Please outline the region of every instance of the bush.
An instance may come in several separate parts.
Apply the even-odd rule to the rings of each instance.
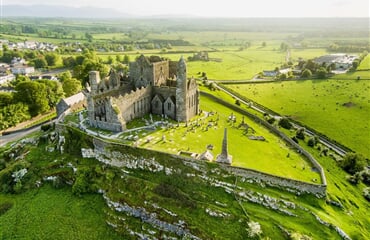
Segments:
[[[353,175],[357,172],[359,172],[363,170],[366,164],[365,158],[360,154],[352,153],[347,153],[344,158],[340,163],[341,168],[350,174]]]
[[[297,130],[296,135],[297,138],[303,140],[305,139],[305,133],[304,135],[305,129],[303,128],[301,128]]]
[[[178,190],[179,189],[174,186],[166,183],[160,183],[155,189],[154,187],[154,192],[157,194],[167,198],[171,198],[178,202],[182,205],[186,207],[193,208],[197,207],[196,206],[195,202],[194,202],[186,195]]]
[[[45,132],[51,129],[54,129],[54,124],[45,124],[41,126],[41,130]]]
[[[270,124],[272,124],[276,121],[275,118],[270,118],[266,120],[268,121],[267,122]]]
[[[289,130],[290,129],[292,128],[292,124],[290,122],[288,118],[282,118],[279,120],[279,124],[278,122],[279,126],[280,126],[284,128]]]
[[[351,184],[356,185],[362,180],[362,177],[360,172],[355,173],[354,175],[347,177],[347,179]]]
[[[362,174],[362,180],[364,184],[369,185],[370,185],[370,170],[368,169],[367,169],[363,171]]]
[[[298,144],[299,142],[296,136],[293,136],[291,139],[296,143]]]
[[[365,198],[366,199],[370,202],[370,188],[368,187],[366,188],[364,188],[363,193],[363,195]]]
[[[4,214],[9,210],[12,208],[13,204],[14,203],[8,202],[4,202],[0,204],[0,216]]]
[[[307,144],[308,146],[313,147],[314,147],[316,143],[315,144],[315,140],[312,136],[308,141]]]

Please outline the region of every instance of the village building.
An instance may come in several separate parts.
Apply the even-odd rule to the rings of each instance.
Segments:
[[[186,122],[199,113],[199,91],[195,78],[187,79],[187,69],[185,61],[181,56],[180,62],[170,61],[156,56],[146,57],[142,54],[136,61],[129,64],[129,76],[125,77],[111,70],[107,79],[100,80],[99,72],[93,70],[89,74],[89,79],[90,85],[86,90],[88,117],[91,126],[104,129],[118,132],[126,129],[126,124],[133,119],[138,118],[150,113],[165,116],[180,122]]]
[[[336,65],[335,66],[335,69],[332,70],[339,70],[337,69],[346,70],[353,66],[352,65],[354,60],[358,59],[358,56],[354,55],[350,55],[342,53],[338,53],[336,54],[331,54],[318,57],[313,60],[316,63],[321,65],[325,64],[328,66],[332,64]]]
[[[18,64],[11,67],[11,69],[12,73],[16,75],[19,74],[23,75],[27,75],[35,72],[35,71],[34,67],[33,67],[26,65],[20,64]]]
[[[58,117],[63,114],[63,113],[69,109],[72,110],[76,110],[81,108],[86,105],[86,100],[85,95],[81,92],[78,93],[67,98],[64,98],[60,100],[56,107],[57,115]]]

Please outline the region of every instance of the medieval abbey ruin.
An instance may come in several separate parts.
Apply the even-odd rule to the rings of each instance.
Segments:
[[[187,80],[187,72],[185,60],[181,57],[179,62],[171,61],[163,59],[157,56],[146,57],[142,55],[134,62],[131,62],[129,66],[129,77],[124,77],[112,70],[106,80],[101,80],[98,71],[90,71],[89,76],[90,85],[86,91],[87,100],[88,118],[91,126],[99,128],[118,132],[126,128],[127,122],[149,113],[162,115],[181,122],[185,122],[199,113],[199,92],[197,82],[192,78]]]

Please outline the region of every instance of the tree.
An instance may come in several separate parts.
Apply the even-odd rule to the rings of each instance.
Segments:
[[[128,64],[129,64],[130,60],[130,57],[128,55],[124,55],[123,59],[123,63]]]
[[[307,69],[303,70],[303,71],[301,75],[301,77],[306,78],[308,78],[312,76],[312,72],[308,69]]]
[[[24,75],[17,75],[15,80],[14,80],[10,83],[14,86],[18,86],[17,85],[22,82],[31,81],[29,77]]]
[[[116,62],[120,63],[123,62],[123,57],[120,55],[116,55]]]
[[[266,42],[262,42],[262,47],[266,47]]]
[[[62,83],[67,80],[72,78],[72,75],[70,71],[65,71],[67,72],[64,72],[60,74],[59,74],[58,78],[59,76],[59,79]]]
[[[278,123],[279,125],[280,126],[286,129],[290,129],[292,128],[292,124],[290,123],[289,119],[284,117],[285,118],[281,118]]]
[[[312,74],[313,73],[316,72],[317,66],[317,64],[311,60],[307,60],[309,61],[305,62],[304,66],[305,68],[310,70]]]
[[[317,144],[317,143],[314,137],[312,137],[308,140],[307,144],[308,146],[313,147]]]
[[[43,79],[41,80],[36,81],[43,84],[44,84],[46,88],[48,104],[50,109],[55,107],[60,100],[64,95],[63,89],[61,83],[57,81]]]
[[[112,64],[114,61],[113,57],[110,55],[109,55],[107,60],[107,64]]]
[[[71,96],[81,91],[82,85],[81,87],[81,82],[79,81],[75,78],[71,78],[64,80],[62,84],[63,90],[65,94],[66,98],[67,97]]]
[[[45,59],[47,62],[48,66],[55,66],[59,60],[60,58],[60,56],[58,54],[54,53],[48,53],[45,55]]]
[[[64,66],[67,67],[72,67],[76,66],[77,62],[76,64],[76,59],[74,57],[70,56],[71,57],[64,57],[62,60]]]
[[[13,101],[13,97],[12,93],[6,92],[0,92],[0,108],[2,108],[12,103]]]
[[[354,70],[352,71],[356,70],[359,65],[359,63],[360,63],[358,59],[357,59],[353,61],[352,64],[352,69],[350,70]]]
[[[15,101],[24,103],[24,104],[28,105],[29,109],[29,112],[31,116],[35,116],[41,113],[43,113],[49,110],[46,87],[44,84],[33,81],[25,81],[27,82],[22,82],[18,84],[15,88],[16,92],[14,93],[14,97]]]
[[[317,78],[321,79],[325,79],[327,74],[327,72],[326,68],[322,67],[321,67],[317,70],[316,75],[317,73]]]
[[[35,59],[32,60],[32,62],[35,68],[45,68],[49,65],[48,64],[44,56],[42,55],[39,56]]]
[[[92,42],[93,38],[93,37],[90,33],[86,32],[85,34],[85,38],[86,38],[88,42]]]
[[[28,110],[29,110],[27,105],[23,103],[16,103],[14,104],[10,104],[0,108],[0,129],[5,129],[16,125],[26,120],[30,119],[30,115]]]
[[[340,163],[341,168],[347,172],[352,175],[355,174],[355,173],[363,170],[366,164],[366,161],[364,157],[360,154],[350,152],[345,155],[344,158]]]
[[[283,73],[279,75],[278,78],[280,80],[286,80],[287,78],[287,74]]]
[[[305,139],[305,135],[304,132],[305,134],[305,129],[303,128],[299,128],[296,132],[296,137],[299,139],[304,140]]]

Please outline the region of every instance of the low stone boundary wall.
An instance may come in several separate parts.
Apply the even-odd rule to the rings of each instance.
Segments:
[[[317,170],[320,174],[322,184],[326,186],[328,184],[327,183],[324,170],[314,157],[300,146],[300,145],[295,142],[290,138],[281,132],[276,128],[267,122],[261,119],[257,116],[250,113],[242,109],[237,106],[227,102],[214,96],[211,94],[205,92],[201,92],[201,94],[207,97],[211,98],[215,101],[222,104],[235,111],[247,116],[254,121],[259,124],[262,125],[269,130],[289,144],[293,147],[297,149],[304,157],[306,157]]]
[[[326,196],[326,185],[322,184],[314,184],[297,180],[290,179],[281,177],[250,169],[231,166],[223,164],[219,164],[220,167],[228,172],[244,178],[248,180],[249,178],[254,182],[262,182],[268,186],[282,188],[292,192],[305,193],[312,194],[319,198]],[[93,137],[94,148],[100,152],[107,151],[110,146],[114,146],[134,152],[135,148],[127,145],[116,143],[107,142],[107,141]],[[150,154],[151,152],[155,152],[166,157],[170,157],[178,159],[185,161],[189,161],[198,164],[205,164],[205,162],[201,160],[197,160],[192,158],[166,153],[158,151],[139,148],[142,153]]]

